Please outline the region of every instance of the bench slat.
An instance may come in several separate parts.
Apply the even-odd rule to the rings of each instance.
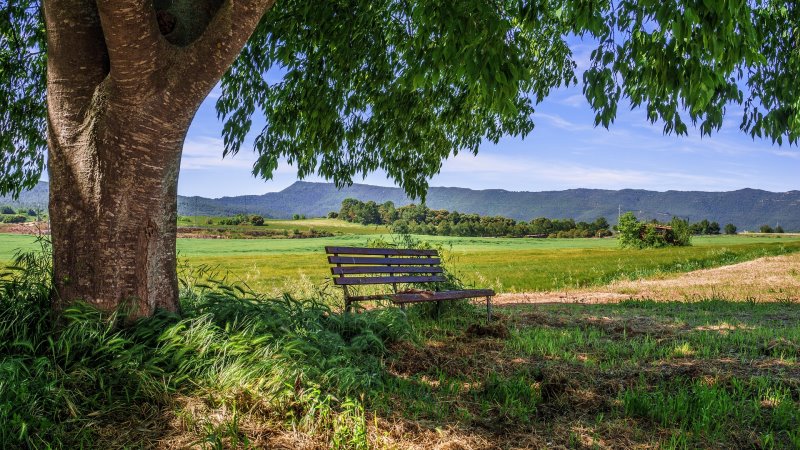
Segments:
[[[494,296],[495,292],[490,289],[476,289],[474,290],[448,291],[426,293],[401,293],[388,295],[394,303],[412,303],[432,301],[449,300]]]
[[[380,284],[405,283],[416,283],[439,282],[446,281],[446,278],[442,276],[397,276],[393,277],[354,277],[350,278],[338,277],[333,278],[335,285],[357,285]]]
[[[389,264],[394,265],[439,265],[442,261],[438,258],[389,258],[367,257],[335,256],[328,256],[329,263],[334,264],[368,265],[385,265]]]
[[[419,249],[402,249],[380,248],[348,247],[326,246],[326,253],[331,254],[343,254],[366,255],[377,255],[400,256],[438,256],[438,252],[435,250]]]
[[[331,270],[332,274],[336,275],[351,274],[369,274],[392,273],[442,273],[443,269],[440,267],[427,267],[423,266],[419,267],[415,266],[350,266],[348,267],[332,267]]]

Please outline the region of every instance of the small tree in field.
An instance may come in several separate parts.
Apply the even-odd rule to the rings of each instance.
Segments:
[[[784,233],[784,228],[783,230],[782,226],[779,225],[775,227],[774,232],[777,233]]]
[[[644,244],[642,237],[643,225],[632,212],[627,212],[620,217],[617,227],[620,245],[624,248],[642,248]]]
[[[691,245],[691,237],[692,233],[686,220],[675,217],[667,224],[662,224],[656,221],[645,223],[638,221],[633,213],[629,212],[620,217],[618,226],[620,245],[624,248],[656,248],[668,246],[686,246]]]
[[[763,233],[773,233],[774,231],[774,229],[770,226],[766,224],[765,224],[760,227],[760,232]]]
[[[737,227],[731,223],[729,223],[725,225],[724,230],[725,234],[728,235],[733,235],[737,233]]]
[[[265,221],[263,217],[264,216],[257,215],[254,215],[250,216],[250,221],[251,225],[258,226],[263,226]]]

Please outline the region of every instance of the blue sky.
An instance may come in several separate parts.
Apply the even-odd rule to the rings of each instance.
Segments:
[[[754,140],[738,129],[742,113],[731,108],[721,131],[701,139],[698,130],[690,128],[688,137],[663,136],[661,124],[649,124],[642,109],[630,111],[621,107],[617,119],[609,130],[592,126],[594,116],[581,92],[580,85],[558,90],[536,108],[534,118],[536,129],[525,139],[505,138],[496,145],[489,143],[482,145],[479,155],[461,154],[444,162],[441,173],[430,180],[430,186],[452,186],[480,189],[496,188],[517,191],[540,191],[576,188],[727,191],[749,187],[780,192],[799,189],[800,150],[795,146],[775,146],[768,140]],[[234,157],[222,158],[221,124],[216,117],[214,103],[219,93],[216,89],[200,108],[186,139],[179,181],[179,194],[215,197],[262,193],[281,190],[298,180],[295,169],[284,162],[268,182],[250,174],[255,156],[250,144]],[[588,45],[577,44],[573,49],[581,71],[591,49]],[[358,182],[388,186],[394,185],[383,173],[375,173]],[[317,177],[307,177],[307,181],[326,181]]]

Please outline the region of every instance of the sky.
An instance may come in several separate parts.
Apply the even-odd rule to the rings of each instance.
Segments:
[[[533,117],[536,127],[525,139],[508,137],[495,144],[485,142],[476,157],[468,152],[446,160],[440,173],[430,180],[430,186],[464,187],[474,189],[503,189],[513,191],[547,191],[573,188],[724,191],[751,188],[782,192],[800,189],[800,149],[796,146],[772,144],[770,140],[753,139],[738,129],[742,116],[740,111],[729,111],[722,129],[711,136],[701,137],[698,129],[689,128],[689,136],[663,135],[662,124],[650,124],[643,109],[630,110],[620,105],[618,116],[609,129],[593,126],[594,115],[583,95],[580,84],[555,91],[537,107]],[[185,142],[178,189],[180,195],[212,197],[232,196],[280,191],[298,180],[295,169],[283,162],[269,181],[254,177],[251,172],[256,156],[252,149],[252,135],[237,156],[223,158],[222,124],[217,118],[214,105],[220,89],[215,89],[199,109]],[[587,65],[590,46],[579,43],[572,47],[578,66],[578,80]],[[395,186],[383,172],[377,172],[354,182],[385,186]],[[318,177],[307,177],[305,181],[327,181]]]

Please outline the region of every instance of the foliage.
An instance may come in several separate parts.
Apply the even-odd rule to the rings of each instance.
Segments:
[[[3,100],[0,104],[0,186],[0,193],[18,195],[23,190],[32,188],[37,184],[44,166],[44,156],[43,149],[46,144],[46,125],[44,31],[38,4],[35,0],[22,0],[4,3],[0,8],[0,96]]]
[[[618,237],[621,247],[626,248],[641,248],[642,244],[642,240],[640,236],[642,231],[642,226],[635,216],[632,212],[627,212],[620,217],[617,226]]]
[[[220,219],[218,222],[221,225],[230,225],[234,226],[241,225],[247,225],[260,226],[264,225],[264,219],[262,215],[257,215],[237,214],[237,215],[230,217]]]
[[[23,223],[27,221],[27,216],[23,215],[4,215],[0,220],[3,223]]]
[[[609,223],[602,216],[591,223],[583,222],[576,223],[571,219],[559,219],[537,218],[528,223],[498,216],[490,217],[473,214],[464,214],[442,210],[433,210],[424,205],[411,204],[397,208],[389,201],[379,205],[373,201],[364,202],[351,198],[343,200],[339,216],[342,220],[364,224],[389,225],[396,234],[422,234],[446,236],[497,236],[522,237],[527,236],[568,238],[585,237],[599,237],[610,236]]]
[[[774,229],[770,226],[766,224],[765,224],[760,227],[760,232],[763,233],[773,233],[774,231]]]
[[[733,235],[737,233],[737,228],[734,224],[728,223],[727,225],[726,223],[724,230],[726,235]]]
[[[620,246],[624,248],[655,248],[667,246],[686,246],[691,245],[691,229],[685,220],[675,217],[667,224],[662,224],[656,221],[645,223],[640,222],[632,212],[628,212],[620,217],[617,227]]]
[[[293,0],[276,3],[222,82],[222,94],[216,105],[224,120],[226,153],[237,153],[251,128],[253,115],[263,114],[270,125],[262,129],[254,144],[260,156],[253,171],[269,179],[282,156],[295,164],[301,177],[316,173],[342,186],[350,184],[354,177],[381,168],[412,196],[424,196],[428,178],[440,170],[442,160],[461,151],[477,152],[482,140],[495,142],[503,135],[523,135],[533,131],[533,108],[555,88],[575,82],[575,63],[566,42],[568,35],[587,35],[599,42],[583,80],[585,95],[597,115],[594,123],[609,126],[614,119],[620,99],[625,98],[635,107],[644,107],[648,121],[663,121],[665,133],[687,134],[686,113],[705,135],[720,128],[726,106],[744,104],[745,116],[740,128],[754,135],[795,142],[800,134],[800,110],[795,103],[800,52],[795,45],[799,8],[776,1],[754,3],[738,2],[731,8],[724,2],[589,1],[537,2],[427,2],[355,0],[314,4]],[[265,76],[277,67],[285,70],[279,82]],[[747,84],[747,94],[739,85]]]
[[[690,232],[695,235],[716,235],[720,234],[721,229],[719,223],[715,222],[710,222],[706,219],[704,219],[699,222],[690,225],[689,228]]]

